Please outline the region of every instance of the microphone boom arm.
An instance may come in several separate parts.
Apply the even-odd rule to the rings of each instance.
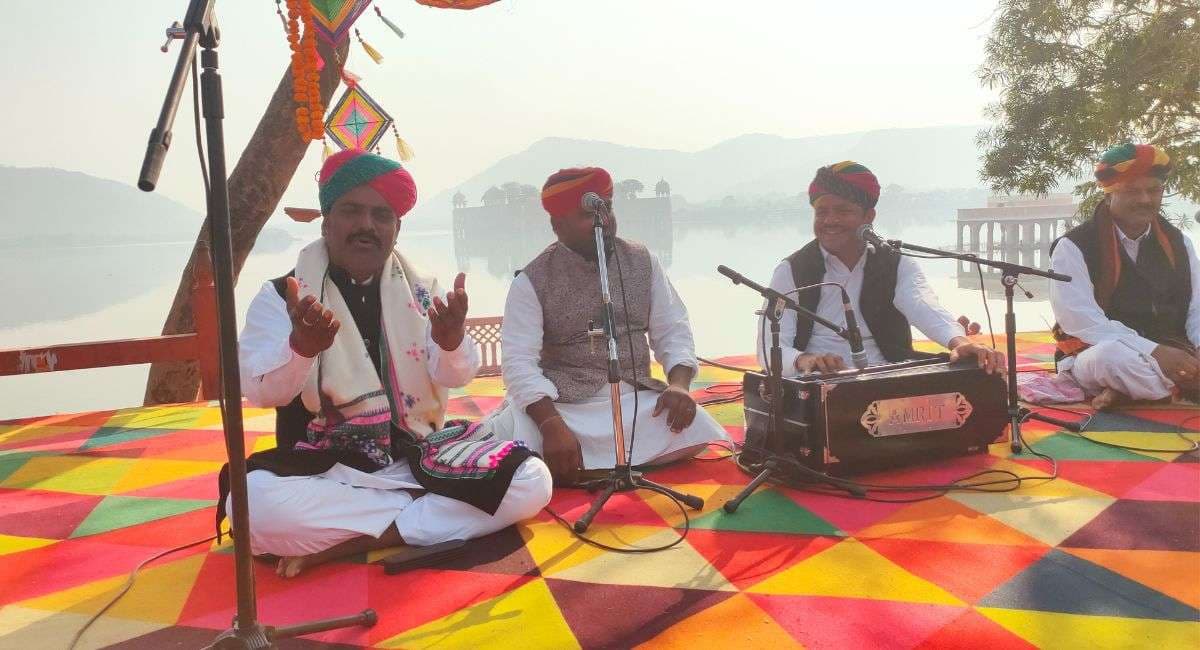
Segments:
[[[762,295],[770,304],[768,308],[774,309],[777,305],[781,304],[786,308],[794,311],[801,316],[820,324],[829,329],[842,338],[849,342],[851,335],[847,330],[801,306],[789,297],[773,289],[758,284],[722,264],[717,267],[718,272],[727,277],[735,284],[742,284]]]

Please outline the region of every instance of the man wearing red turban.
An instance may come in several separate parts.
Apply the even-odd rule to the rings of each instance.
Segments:
[[[1055,314],[1058,370],[1070,373],[1085,391],[1094,396],[1093,407],[1104,410],[1124,400],[1160,400],[1178,392],[1195,397],[1200,381],[1200,361],[1195,350],[1200,343],[1200,264],[1191,241],[1160,213],[1165,181],[1171,169],[1169,155],[1154,145],[1127,143],[1106,150],[1095,168],[1095,179],[1105,196],[1096,207],[1092,219],[1072,229],[1052,245],[1051,264],[1056,271],[1072,276],[1070,283],[1051,282],[1049,300]]]
[[[252,405],[277,408],[276,449],[254,454],[248,459],[249,537],[253,553],[279,556],[277,572],[286,578],[328,560],[400,544],[426,545],[488,534],[534,514],[550,500],[549,469],[523,445],[485,440],[464,422],[444,422],[448,388],[467,384],[481,364],[475,343],[463,330],[468,304],[463,273],[444,297],[435,278],[423,274],[395,248],[402,218],[416,203],[416,187],[410,174],[398,163],[361,150],[346,150],[327,158],[319,174],[322,238],[301,249],[294,271],[266,283],[251,303],[239,344],[243,394]],[[227,478],[224,470],[219,513],[224,513]],[[426,491],[414,499],[411,490]],[[436,432],[436,444],[426,441]]]
[[[819,168],[807,192],[814,211],[814,239],[777,265],[770,286],[781,293],[795,292],[797,288],[828,282],[818,290],[801,291],[794,297],[802,306],[839,325],[846,326],[840,286],[844,288],[858,317],[869,365],[901,361],[921,356],[913,349],[910,325],[951,350],[952,359],[972,357],[989,372],[1000,372],[1004,366],[1004,355],[962,337],[965,329],[940,305],[915,261],[888,251],[868,249],[857,233],[860,226],[873,223],[881,188],[874,174],[864,166],[850,160]],[[836,334],[807,320],[798,320],[795,313],[787,310],[780,323],[784,376],[844,369],[850,357],[850,345]],[[764,317],[759,323],[759,360],[765,369],[768,363],[762,351],[768,327]]]
[[[687,312],[657,259],[644,245],[616,237],[617,221],[611,210],[614,183],[606,170],[593,167],[561,170],[547,178],[541,197],[557,239],[522,270],[512,283],[506,302],[502,335],[504,380],[507,391],[506,403],[486,420],[499,438],[521,440],[544,456],[557,483],[574,484],[582,470],[612,467],[615,459],[605,337],[593,333],[604,324],[592,213],[582,207],[583,196],[593,191],[607,206],[604,222],[607,262],[621,374],[622,410],[626,434],[632,464],[661,463],[692,456],[712,441],[728,439],[723,428],[691,399],[689,388],[698,366]],[[650,376],[650,351],[667,371],[667,383]]]

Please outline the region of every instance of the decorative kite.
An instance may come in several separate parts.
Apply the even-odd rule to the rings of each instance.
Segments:
[[[384,109],[357,85],[348,88],[333,108],[325,124],[325,131],[341,149],[354,148],[372,150],[394,122]]]
[[[353,24],[370,4],[372,0],[310,0],[313,11],[313,23],[319,36],[333,45],[338,45],[346,38]]]
[[[498,0],[415,0],[420,4],[436,8],[445,8],[469,10],[491,4]]]

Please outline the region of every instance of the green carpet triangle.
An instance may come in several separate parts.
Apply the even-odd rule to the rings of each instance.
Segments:
[[[1035,450],[1061,460],[1114,461],[1158,461],[1158,459],[1124,450],[1096,444],[1072,435],[1059,433],[1045,438],[1031,445]],[[1032,457],[1027,453],[1023,452],[1022,457]]]
[[[2,481],[10,475],[22,467],[28,459],[36,456],[47,455],[42,452],[13,452],[9,453],[0,453],[0,481]]]
[[[101,533],[212,506],[216,502],[208,500],[168,499],[121,496],[107,496],[72,533],[72,538]]]
[[[772,488],[758,492],[743,501],[736,513],[728,514],[721,508],[690,521],[693,528],[748,532],[781,533],[840,536],[844,534],[831,524]]]
[[[135,440],[157,437],[175,431],[152,428],[143,429],[137,428],[109,427],[101,427],[81,446],[79,450],[88,450],[127,442]]]

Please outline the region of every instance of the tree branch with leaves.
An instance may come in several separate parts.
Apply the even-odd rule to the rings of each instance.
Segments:
[[[1000,90],[1000,100],[986,111],[994,125],[977,136],[983,151],[981,176],[996,192],[1046,194],[1067,178],[1079,181],[1073,188],[1085,207],[1096,203],[1098,190],[1090,179],[1091,164],[1111,145],[1129,141],[1159,145],[1171,154],[1175,172],[1168,180],[1168,194],[1200,203],[1200,0],[1002,0],[985,51],[985,61],[977,73],[985,87]]]

